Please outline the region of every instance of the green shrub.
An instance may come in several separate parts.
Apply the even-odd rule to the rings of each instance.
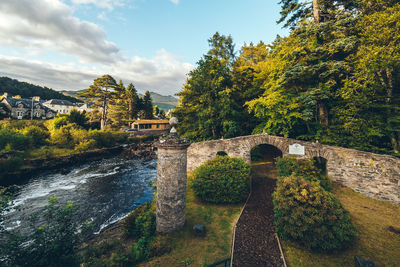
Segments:
[[[76,220],[76,215],[79,208],[71,203],[64,205],[60,205],[55,197],[51,197],[42,215],[44,220],[41,221],[41,226],[30,230],[29,234],[16,232],[6,232],[2,237],[2,242],[0,242],[0,257],[4,266],[80,266],[80,259],[78,253],[78,247],[81,243],[83,234],[87,229]],[[38,225],[39,221],[39,214],[37,214],[29,220],[31,225]],[[83,230],[78,233],[78,229]]]
[[[332,193],[325,191],[316,181],[308,181],[303,178],[294,175],[278,179],[276,190],[273,195],[274,199],[274,213],[275,223],[279,236],[283,239],[289,239],[298,242],[306,247],[319,252],[331,252],[341,250],[348,247],[352,244],[357,233],[351,222],[349,213],[343,209],[340,203]]]
[[[49,120],[45,122],[45,125],[49,130],[51,132],[54,130],[59,129],[63,126],[67,125],[69,122],[68,117],[67,117],[64,115],[58,115],[56,118]]]
[[[70,132],[70,128],[65,126],[62,126],[61,128],[53,130],[51,133],[51,137],[50,140],[53,145],[64,148],[72,148],[73,146],[73,138]]]
[[[277,173],[278,177],[285,177],[289,176],[293,174],[297,176],[302,177],[308,181],[319,181],[322,187],[327,191],[331,191],[332,187],[331,181],[327,175],[322,174],[321,170],[316,166],[316,162],[312,159],[300,159],[285,157],[281,158],[278,158],[276,163],[277,169]]]
[[[278,158],[276,159],[277,175],[279,177],[286,177],[291,175],[294,171],[296,169],[297,161],[295,158],[285,157],[281,157],[283,158]]]
[[[88,126],[87,123],[89,119],[86,115],[86,111],[83,111],[81,112],[73,108],[68,116],[68,122],[70,123],[74,123],[82,127],[86,127],[85,128]]]
[[[249,181],[250,165],[242,159],[225,156],[218,156],[204,163],[195,170],[191,178],[190,186],[192,187],[196,196],[203,201],[220,204],[221,203],[237,203],[245,201],[249,192]]]
[[[88,133],[88,138],[91,139],[95,140],[97,148],[110,147],[114,146],[116,142],[115,137],[112,132],[108,131],[92,130],[91,129]]]
[[[151,202],[147,202],[137,208],[127,216],[124,220],[124,229],[126,237],[133,237],[137,239],[144,238],[149,238],[154,236],[156,228],[155,219],[155,209]]]
[[[21,130],[21,133],[27,137],[31,139],[31,141],[34,146],[35,147],[39,147],[44,145],[47,144],[47,140],[50,136],[50,133],[45,129],[41,127],[35,126],[32,125],[32,126],[25,127],[25,128]]]
[[[84,152],[89,150],[95,148],[95,141],[93,140],[89,140],[85,141],[86,140],[82,141],[79,144],[75,145],[75,150],[80,152]]]
[[[18,131],[7,128],[2,128],[4,129],[0,129],[0,151],[4,149],[7,145],[11,150],[20,150],[22,151],[30,148],[31,146],[31,138],[26,136],[19,132]]]

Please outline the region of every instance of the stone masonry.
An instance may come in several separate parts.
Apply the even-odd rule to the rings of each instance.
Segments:
[[[321,157],[327,160],[327,171],[332,180],[337,181],[367,196],[382,200],[387,200],[400,205],[400,159],[392,156],[371,153],[350,149],[312,143],[298,140],[262,134],[258,135],[245,136],[222,140],[217,140],[195,143],[191,144],[188,150],[188,171],[192,171],[204,162],[215,157],[218,152],[222,151],[233,157],[243,158],[250,163],[250,152],[253,147],[262,144],[268,144],[274,146],[282,151],[283,156],[295,156],[289,154],[289,145],[299,144],[305,147],[305,155],[296,157],[308,158]]]
[[[178,230],[184,226],[185,222],[186,191],[187,177],[187,149],[190,143],[183,139],[180,139],[174,132],[165,137],[161,138],[155,145],[158,149],[157,178],[157,189],[156,212],[156,231],[162,233],[169,233]]]

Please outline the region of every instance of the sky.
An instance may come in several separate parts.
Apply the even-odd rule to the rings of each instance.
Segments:
[[[278,35],[285,36],[289,31],[276,24],[279,17],[279,0],[0,0],[0,76],[5,76],[58,90],[79,90],[88,88],[96,78],[108,73],[126,85],[132,82],[140,93],[148,90],[165,95],[172,95],[182,90],[189,71],[196,67],[196,63],[209,49],[207,40],[216,32],[225,35],[231,35],[238,51],[245,44],[262,42],[271,43]]]

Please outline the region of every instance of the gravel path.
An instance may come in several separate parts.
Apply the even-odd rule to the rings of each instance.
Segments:
[[[247,204],[244,209],[242,214],[238,221],[235,233],[235,239],[233,261],[233,266],[244,267],[249,266],[253,267],[260,266],[283,266],[283,262],[281,258],[277,241],[275,237],[273,214],[272,194],[275,188],[276,183],[274,169],[272,162],[253,166],[252,193]],[[271,177],[266,177],[266,172]]]

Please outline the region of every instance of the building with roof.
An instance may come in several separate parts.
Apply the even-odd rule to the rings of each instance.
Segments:
[[[15,119],[49,119],[54,118],[57,113],[53,110],[43,105],[40,101],[36,101],[33,99],[11,98],[4,96],[0,101],[1,105],[1,109],[5,111],[8,117]]]
[[[67,100],[52,99],[45,102],[43,102],[43,105],[61,114],[68,114],[70,113],[72,109],[78,109],[78,106],[74,103],[71,102]]]
[[[136,120],[136,121],[132,123],[131,128],[138,131],[161,130],[165,130],[170,128],[171,127],[168,120]]]
[[[77,103],[77,105],[76,109],[79,111],[84,112],[82,111],[89,112],[93,111],[93,108],[91,108],[93,105],[93,103],[88,103],[90,104],[84,103],[85,104],[81,103]]]

